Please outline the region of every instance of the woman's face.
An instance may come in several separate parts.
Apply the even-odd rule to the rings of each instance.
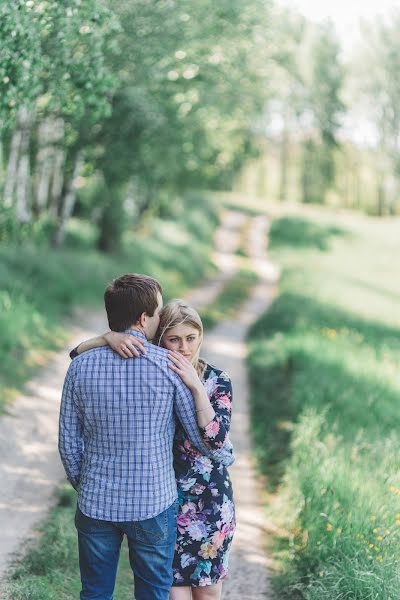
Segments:
[[[185,356],[188,360],[192,361],[198,350],[201,343],[200,332],[193,326],[186,324],[180,324],[168,330],[164,335],[162,339],[162,346],[169,350],[174,350]]]

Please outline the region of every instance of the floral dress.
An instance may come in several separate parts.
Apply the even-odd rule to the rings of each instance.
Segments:
[[[174,586],[204,586],[214,584],[227,576],[228,556],[235,528],[235,514],[231,481],[226,467],[205,456],[190,443],[182,427],[178,422],[174,442],[174,466],[176,475],[179,501],[179,511],[177,519],[177,539],[173,565],[174,575]],[[215,417],[206,427],[201,429],[204,442],[213,449],[221,448],[228,434],[231,414],[232,389],[230,380],[226,373],[207,364],[203,375],[204,385],[215,412]]]

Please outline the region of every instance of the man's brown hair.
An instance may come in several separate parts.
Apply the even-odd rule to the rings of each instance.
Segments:
[[[152,317],[158,305],[158,293],[162,293],[162,288],[159,282],[152,277],[140,274],[126,274],[115,279],[106,289],[104,295],[105,306],[107,313],[109,326],[112,331],[123,331],[136,324],[142,313],[146,312],[148,316]]]

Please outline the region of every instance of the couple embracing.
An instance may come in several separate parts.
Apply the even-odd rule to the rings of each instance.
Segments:
[[[127,536],[130,563],[134,574],[136,600],[219,600],[235,526],[235,517],[231,482],[226,468],[235,461],[228,433],[230,425],[232,390],[230,380],[226,373],[202,360],[199,355],[203,337],[202,321],[195,310],[180,300],[172,301],[163,307],[162,289],[158,281],[146,275],[131,274],[116,278],[104,293],[110,332],[82,343],[71,352],[72,361],[65,379],[60,411],[59,450],[68,479],[79,494],[75,522],[78,535],[80,572],[82,585],[81,600],[112,600],[122,539]]]

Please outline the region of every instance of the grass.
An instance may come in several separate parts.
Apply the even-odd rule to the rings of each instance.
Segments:
[[[238,311],[245,300],[249,297],[254,286],[258,280],[258,276],[254,271],[247,269],[240,269],[232,278],[228,280],[219,294],[212,304],[201,311],[201,316],[204,328],[209,329],[213,327],[218,323],[224,320],[235,318]]]
[[[32,544],[24,559],[17,563],[13,569],[2,596],[3,600],[70,600],[78,598],[81,587],[80,583],[76,532],[73,525],[76,503],[76,496],[74,490],[66,486],[58,492],[57,504],[53,509],[48,520],[40,530],[40,543]],[[127,544],[123,542],[115,592],[115,598],[119,600],[131,600],[133,591],[133,577],[129,564]]]
[[[281,292],[270,310],[253,327],[250,333],[249,365],[252,401],[252,423],[259,468],[266,475],[270,516],[289,534],[274,539],[273,552],[278,564],[275,585],[279,599],[330,600],[394,600],[398,598],[400,541],[400,478],[398,464],[400,452],[400,380],[398,374],[400,327],[398,308],[400,285],[396,260],[398,244],[398,220],[380,220],[341,213],[333,221],[330,213],[316,212],[315,217],[309,212],[307,217],[285,216],[274,222],[270,232],[272,255],[284,268]]]
[[[144,272],[160,279],[164,287],[166,298],[180,296],[186,288],[205,276],[212,267],[208,258],[214,231],[218,221],[217,206],[204,197],[198,197],[194,203],[192,197],[182,202],[180,213],[168,220],[152,219],[143,231],[127,232],[122,253],[117,256],[103,255],[92,247],[95,239],[89,223],[73,220],[70,225],[68,242],[65,248],[58,250],[51,249],[45,244],[34,244],[27,240],[20,244],[0,243],[0,329],[1,333],[0,354],[1,367],[0,378],[0,413],[18,391],[29,376],[48,359],[48,352],[65,343],[68,333],[63,327],[62,320],[77,304],[101,308],[104,288],[114,277],[127,272]]]

